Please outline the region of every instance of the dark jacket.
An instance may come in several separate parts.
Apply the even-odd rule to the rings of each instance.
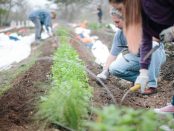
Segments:
[[[142,12],[143,30],[143,35],[141,49],[141,68],[149,69],[148,68],[151,59],[149,57],[147,60],[143,61],[143,59],[148,52],[152,49],[152,38],[153,36],[157,38],[159,38],[159,35],[161,31],[169,27],[174,25],[174,0],[141,0],[142,8]]]

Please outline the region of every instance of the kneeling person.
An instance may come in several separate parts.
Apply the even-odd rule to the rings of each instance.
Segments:
[[[134,83],[139,74],[140,66],[140,58],[139,54],[135,55],[130,53],[125,47],[127,47],[127,43],[122,30],[123,26],[123,19],[121,13],[113,8],[111,11],[111,13],[112,19],[117,27],[121,29],[120,30],[116,32],[114,37],[112,47],[110,53],[101,73],[97,75],[97,77],[103,80],[106,80],[109,76],[109,74],[111,74],[117,77],[130,81]],[[157,79],[159,75],[161,66],[164,62],[165,64],[166,57],[164,49],[163,44],[159,44],[162,45],[152,54],[152,59],[149,68],[148,67],[149,72],[148,77],[149,75],[148,87],[149,88],[145,90],[143,94],[145,95],[149,95],[157,92],[156,87],[157,89]],[[159,43],[154,41],[153,44],[154,46],[158,45]]]

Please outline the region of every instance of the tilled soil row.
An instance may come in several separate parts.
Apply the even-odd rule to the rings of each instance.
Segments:
[[[31,126],[32,122],[32,117],[34,112],[40,95],[41,95],[45,92],[45,88],[40,88],[38,83],[44,83],[49,81],[50,72],[52,63],[51,59],[43,59],[41,58],[51,57],[56,47],[52,40],[53,39],[49,39],[47,40],[37,47],[34,46],[36,52],[37,49],[41,50],[41,54],[34,65],[27,71],[23,74],[19,76],[13,81],[12,88],[7,91],[1,98],[0,96],[0,130],[3,131],[17,131],[36,130]]]

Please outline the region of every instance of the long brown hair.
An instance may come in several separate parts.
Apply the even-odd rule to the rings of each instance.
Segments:
[[[138,52],[140,45],[142,41],[142,22],[141,9],[141,5],[140,0],[124,0],[123,5],[124,3],[125,9],[125,13],[124,11],[125,18],[124,16],[125,20],[124,30],[127,40],[129,49],[132,53],[136,54]]]

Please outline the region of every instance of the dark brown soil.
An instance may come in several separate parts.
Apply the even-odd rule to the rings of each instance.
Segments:
[[[40,49],[42,53],[34,65],[27,71],[23,74],[19,76],[15,79],[13,83],[13,87],[1,97],[0,98],[0,130],[3,131],[20,131],[33,130],[34,127],[31,127],[32,121],[32,116],[38,99],[40,95],[41,95],[45,92],[42,89],[37,87],[37,83],[42,82],[46,83],[49,79],[50,73],[50,68],[52,64],[52,62],[49,58],[53,53],[54,52],[56,46],[52,41],[51,39],[40,44],[44,44],[37,47],[32,48],[35,49]]]
[[[49,83],[50,69],[52,63],[51,58],[54,51],[56,47],[54,39],[50,39],[44,42],[41,48],[42,53],[40,57],[32,67],[27,71],[23,74],[17,77],[13,82],[13,87],[4,94],[0,99],[0,131],[32,131],[37,129],[33,122],[32,117],[34,113],[39,97],[45,93],[45,89],[39,88],[37,83],[41,82],[42,83]],[[152,108],[164,106],[168,101],[169,103],[173,94],[173,90],[174,82],[173,78],[174,74],[174,57],[167,58],[167,63],[163,66],[162,71],[159,82],[158,93],[150,96],[144,96],[137,92],[128,94],[126,98],[122,104],[129,107],[138,108]],[[96,74],[101,73],[101,67],[94,62],[94,58],[91,53],[89,49],[87,49],[84,45],[77,43],[75,40],[71,40],[70,42],[72,46],[76,49],[79,54],[81,59],[85,62],[86,67]],[[89,83],[94,89],[93,101],[93,105],[99,107],[113,103],[112,99],[106,90],[98,84],[96,82],[95,78],[91,77],[89,73]],[[128,89],[132,85],[115,77],[110,77],[106,84],[106,85],[114,96],[114,97],[118,104],[120,104],[120,101],[124,94]],[[112,42],[113,35],[102,30],[103,31],[95,31],[94,34],[98,35],[101,40],[110,47]]]

